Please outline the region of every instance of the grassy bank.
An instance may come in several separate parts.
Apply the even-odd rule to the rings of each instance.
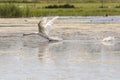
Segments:
[[[66,2],[76,2],[74,3],[78,2],[87,3],[93,2],[91,3],[96,2],[102,2],[102,1],[111,3],[115,2],[119,3],[120,1],[120,0],[0,0],[0,2],[5,2],[3,3],[8,2],[21,3],[27,3],[40,2],[59,2],[59,3],[63,2],[61,3]]]
[[[57,15],[62,16],[97,16],[112,15],[120,15],[120,4],[118,3],[104,3],[103,5],[100,3],[74,3],[76,2],[72,3],[69,3],[69,4],[74,6],[74,8],[46,8],[44,7],[54,5],[61,6],[59,5],[63,5],[67,4],[62,2],[62,3],[51,2],[53,3],[41,2],[43,3],[8,3],[10,4],[6,3],[0,3],[0,17],[25,17],[40,16],[59,16]],[[101,7],[102,5],[102,9]]]

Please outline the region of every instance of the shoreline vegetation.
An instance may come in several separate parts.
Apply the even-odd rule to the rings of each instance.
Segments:
[[[8,18],[27,17],[31,17],[48,16],[109,16],[109,15],[111,16],[118,15],[116,16],[120,15],[120,1],[117,1],[117,0],[113,2],[111,2],[111,0],[81,0],[68,0],[70,1],[66,0],[63,1],[59,0],[40,0],[42,1],[36,0],[32,1],[22,0],[23,1],[19,0],[10,0],[2,1],[0,0],[0,17],[3,18]]]

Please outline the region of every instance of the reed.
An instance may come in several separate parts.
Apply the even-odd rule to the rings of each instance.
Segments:
[[[15,5],[8,3],[6,4],[0,5],[0,17],[21,17],[22,16],[22,12],[20,8]]]

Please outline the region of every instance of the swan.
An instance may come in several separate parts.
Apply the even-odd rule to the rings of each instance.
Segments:
[[[115,38],[110,36],[109,37],[103,38],[101,42],[102,42],[103,45],[114,45],[114,42]]]
[[[43,19],[39,21],[38,26],[38,32],[37,33],[25,34],[23,36],[36,34],[41,36],[49,40],[50,41],[59,41],[63,39],[57,37],[53,37],[49,36],[49,31],[51,27],[55,21],[55,20],[59,18],[58,16],[55,17],[51,19],[51,20],[47,22],[47,18],[46,17],[42,18]]]
[[[115,40],[115,38],[110,36],[109,37],[103,38],[102,42],[111,42]]]

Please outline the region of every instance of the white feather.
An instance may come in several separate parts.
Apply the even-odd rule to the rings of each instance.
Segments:
[[[60,17],[57,16],[55,17],[48,22],[46,23],[44,27],[46,28],[47,27],[51,27],[56,19]]]
[[[43,17],[42,20],[42,24],[45,26],[47,22],[47,18],[45,17]]]
[[[110,36],[105,38],[101,41],[105,42],[109,42],[115,40],[113,39],[115,38]]]

